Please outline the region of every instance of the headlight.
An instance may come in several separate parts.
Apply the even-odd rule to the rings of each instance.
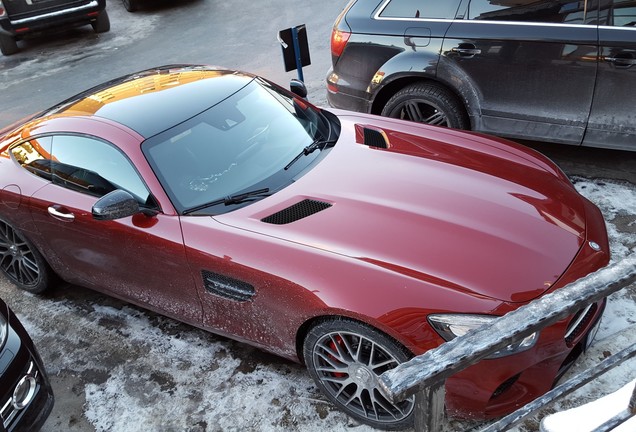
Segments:
[[[1,313],[0,315],[0,348],[4,346],[6,339],[8,331],[8,324],[6,319]]]
[[[496,319],[496,317],[483,315],[444,314],[443,314],[434,314],[428,316],[429,323],[439,334],[444,339],[448,341],[465,334],[470,330],[475,329]],[[509,345],[502,350],[496,352],[487,357],[491,359],[506,356],[527,350],[533,346],[538,338],[538,333],[535,332],[519,342]]]

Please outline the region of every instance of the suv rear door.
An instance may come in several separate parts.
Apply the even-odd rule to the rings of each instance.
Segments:
[[[636,98],[636,0],[603,0],[601,4],[599,34],[599,67],[593,102],[588,125],[583,145],[630,150],[636,149],[636,116],[634,112],[634,102]]]
[[[461,93],[471,92],[472,99],[478,101],[479,109],[472,111],[473,129],[516,138],[532,138],[579,145],[582,141],[591,105],[596,74],[598,45],[597,24],[598,11],[592,0],[575,1],[569,0],[523,0],[513,1],[491,0],[464,0],[458,11],[458,15],[446,34],[437,75],[453,76],[453,82],[462,83]]]

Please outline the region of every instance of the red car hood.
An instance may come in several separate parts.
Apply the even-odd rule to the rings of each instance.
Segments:
[[[342,133],[336,146],[310,171],[293,184],[272,196],[237,211],[215,217],[218,222],[354,258],[427,283],[512,302],[526,302],[540,295],[556,281],[574,258],[585,237],[585,218],[582,198],[552,163],[531,151],[478,135],[357,115],[340,114]],[[384,132],[390,144],[388,150],[361,145],[363,125],[371,123]],[[304,200],[320,202],[313,210],[296,206],[289,212],[284,210]],[[267,217],[276,214],[284,217],[275,224]]]

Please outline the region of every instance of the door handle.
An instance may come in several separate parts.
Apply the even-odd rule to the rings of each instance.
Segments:
[[[617,67],[628,67],[634,65],[636,65],[636,60],[635,58],[627,57],[604,57],[603,60],[610,63],[614,63]]]
[[[64,213],[60,211],[55,207],[57,206],[49,206],[48,209],[48,213],[52,216],[61,220],[69,222],[73,221],[75,217],[74,214],[70,213]]]
[[[463,57],[471,57],[475,55],[481,54],[481,50],[475,47],[474,45],[470,44],[461,44],[460,46],[452,48],[451,51],[458,54]]]

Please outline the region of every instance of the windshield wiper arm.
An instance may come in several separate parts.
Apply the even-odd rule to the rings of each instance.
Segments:
[[[269,187],[256,190],[250,191],[238,194],[230,195],[220,199],[207,203],[185,210],[181,213],[184,215],[192,213],[203,209],[209,207],[221,204],[228,205],[239,204],[251,200],[259,198],[263,198],[271,195]]]
[[[307,146],[293,159],[284,167],[284,170],[288,170],[291,166],[303,156],[306,156],[312,153],[318,149],[323,150],[326,146],[326,145],[331,143],[335,143],[335,140],[318,139],[313,142]]]

